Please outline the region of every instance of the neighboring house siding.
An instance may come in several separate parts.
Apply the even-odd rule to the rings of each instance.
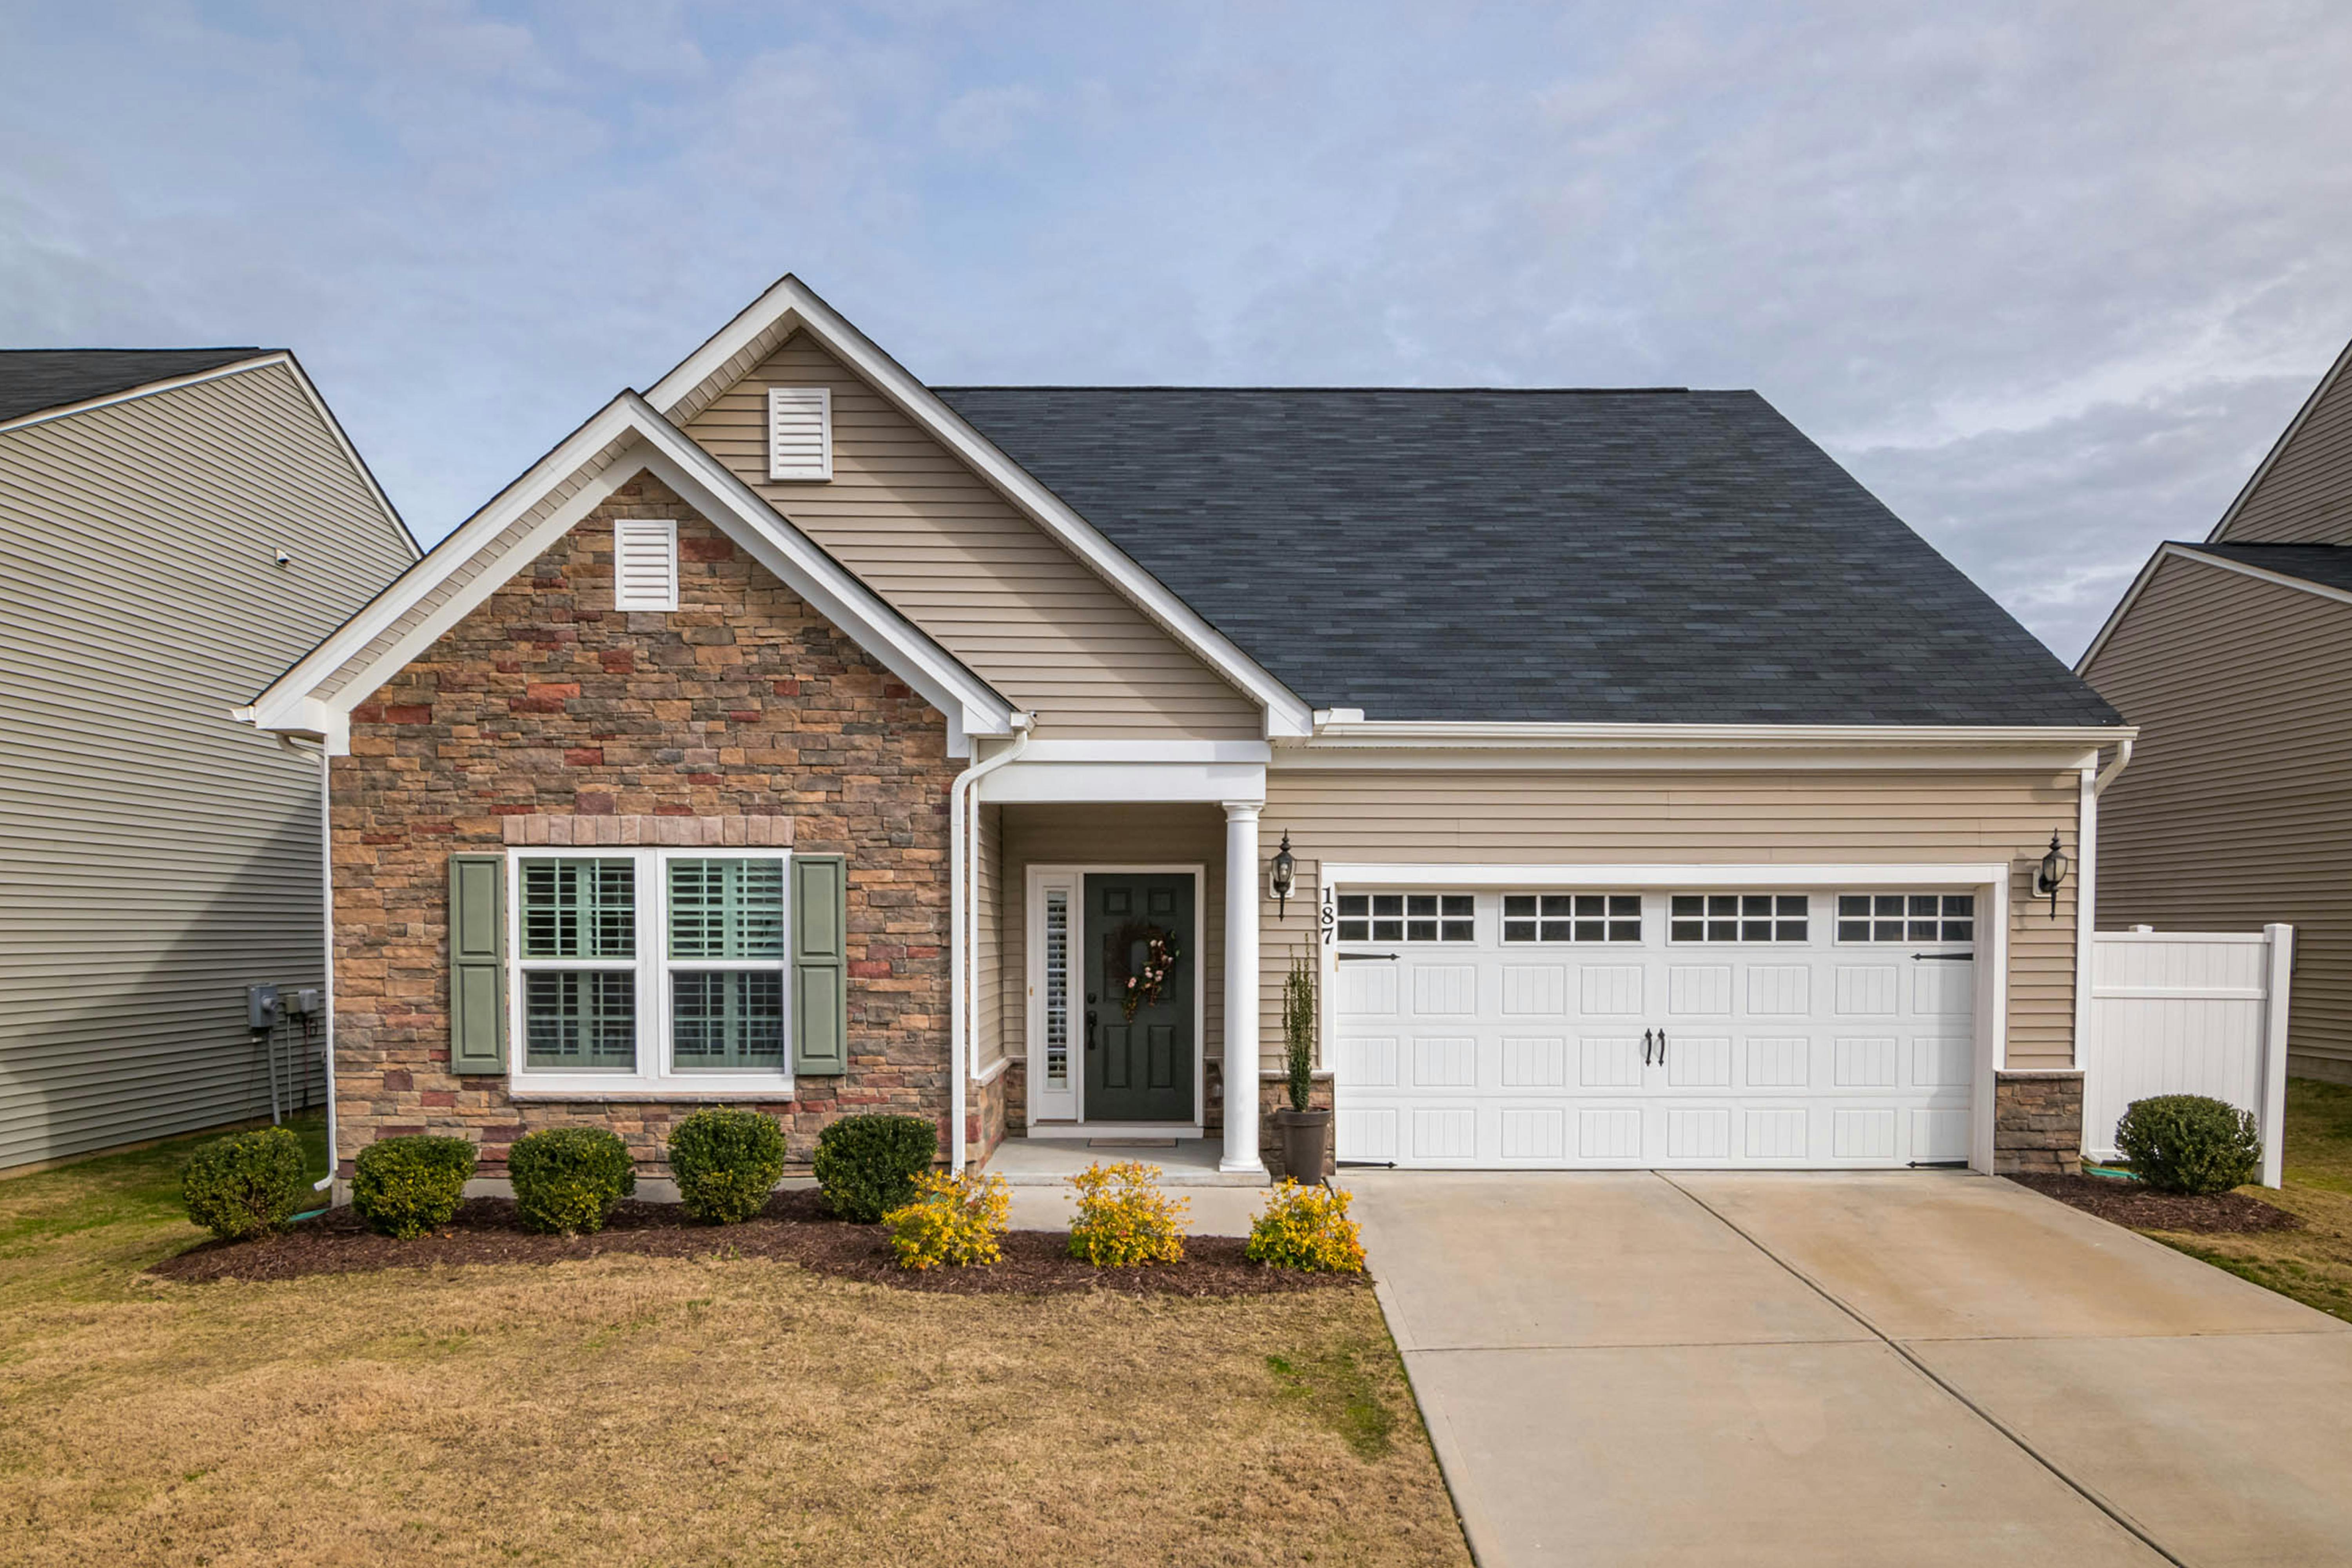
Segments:
[[[0,1169],[270,1113],[268,1064],[246,1028],[246,985],[319,986],[324,978],[317,756],[235,723],[230,714],[415,557],[292,373],[268,365],[0,433]],[[305,1093],[321,1103],[320,1050],[313,1038]]]
[[[2054,829],[2074,851],[2079,776],[1984,773],[1568,773],[1457,769],[1327,771],[1272,770],[1260,839],[1273,845],[1286,828],[1299,857],[1298,889],[1284,922],[1268,898],[1261,908],[1261,1068],[1279,1068],[1281,987],[1293,948],[1311,937],[1321,861],[1510,864],[1920,862],[2009,863],[2012,869],[2007,1066],[2019,1068],[2073,1066],[2074,879],[2068,879],[2053,921],[2047,900],[2032,897],[2032,872]]]
[[[1264,733],[1261,711],[870,387],[803,335],[795,335],[686,424],[688,432],[887,600],[1017,704],[1039,712],[1038,735],[1057,737],[1248,739]],[[774,384],[832,388],[834,477],[827,482],[772,483],[767,479],[766,393]]]
[[[2295,1072],[2352,1079],[2352,605],[2177,556],[2163,560],[2084,674],[2141,730],[2131,762],[2101,800],[2098,921],[2104,930],[2144,923],[2175,930],[2252,930],[2277,921],[2298,929],[2290,1024],[2290,1066]]]
[[[790,1100],[758,1101],[784,1120],[792,1161],[805,1163],[821,1127],[845,1110],[905,1111],[945,1124],[950,1012],[949,788],[961,763],[947,758],[945,718],[647,475],[640,474],[373,694],[352,713],[352,754],[333,763],[340,1152],[345,1164],[371,1141],[402,1132],[443,1131],[478,1142],[487,1175],[501,1175],[512,1140],[535,1128],[566,1123],[612,1126],[650,1172],[660,1170],[668,1129],[693,1101],[514,1100],[502,1076],[454,1076],[448,1069],[447,862],[454,850],[499,851],[517,816],[791,816],[793,854],[843,854],[847,868],[848,1073],[798,1080]],[[627,615],[612,609],[612,520],[625,517],[680,519],[680,611]]]
[[[2277,542],[2352,544],[2352,377],[2341,361],[2303,417],[2235,507],[2218,540],[2236,543]]]

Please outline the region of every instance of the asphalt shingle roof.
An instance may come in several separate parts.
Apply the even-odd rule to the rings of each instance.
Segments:
[[[0,351],[0,420],[10,420],[45,410],[123,392],[147,384],[195,374],[265,353],[255,346],[188,349],[67,349]]]
[[[935,388],[958,412],[1299,695],[1317,707],[1360,707],[1373,720],[2063,726],[2121,722],[2110,705],[1754,392],[1003,387]]]
[[[2179,548],[2294,577],[2326,587],[2352,590],[2352,547],[2313,543],[2200,543],[2182,542]]]

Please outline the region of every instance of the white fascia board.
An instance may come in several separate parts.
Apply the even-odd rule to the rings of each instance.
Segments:
[[[1268,737],[1305,736],[1313,731],[1309,706],[1206,621],[1202,616],[985,437],[920,382],[793,276],[788,274],[655,385],[646,400],[665,416],[759,337],[788,322],[808,333],[1103,578],[1164,630],[1264,708]]]
[[[121,403],[192,386],[269,365],[292,363],[291,355],[284,351],[273,351],[197,373],[148,383],[94,398],[43,409],[0,423],[1,433],[78,415]]]
[[[950,657],[632,392],[621,395],[244,710],[259,728],[318,734],[321,713],[343,716],[550,546],[641,468],[650,469],[950,719],[951,746],[961,748],[968,734],[1010,734],[1013,711],[1010,703]],[[389,628],[606,445],[631,438],[635,446],[587,482],[508,552],[508,566],[480,573],[333,694],[320,699],[316,685]]]
[[[2233,500],[2206,538],[2206,542],[2224,542],[2232,522],[2334,384],[2352,363],[2352,342],[2347,342]]]
[[[987,775],[977,786],[982,800],[992,804],[1074,803],[1124,804],[1219,804],[1235,802],[1263,804],[1266,798],[1265,768],[1262,763],[1228,762],[1033,763],[1025,752],[1022,758]]]
[[[1307,742],[1276,744],[1273,765],[1278,768],[1431,767],[1780,768],[1946,768],[1977,770],[2080,766],[2084,757],[2137,733],[2132,727],[2010,727],[1478,723],[1388,721],[1328,722]]]
[[[1275,753],[1272,744],[1263,741],[1032,739],[1022,753],[1021,764],[1086,763],[1267,763]]]
[[[1322,863],[1318,871],[1318,887],[1440,886],[1462,888],[1541,887],[1757,889],[1894,887],[1979,887],[2005,884],[2011,871],[2005,865],[1976,863],[1570,864],[1468,865],[1433,860],[1430,862]]]

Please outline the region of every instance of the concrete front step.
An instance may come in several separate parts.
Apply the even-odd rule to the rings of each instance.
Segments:
[[[1097,1139],[1008,1139],[994,1150],[982,1167],[986,1173],[1003,1176],[1012,1187],[1058,1187],[1091,1164],[1137,1162],[1160,1167],[1160,1184],[1166,1187],[1265,1187],[1271,1184],[1265,1172],[1229,1173],[1219,1170],[1222,1142],[1209,1139],[1124,1139],[1108,1136]]]

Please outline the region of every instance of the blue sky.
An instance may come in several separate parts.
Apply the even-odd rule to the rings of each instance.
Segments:
[[[296,349],[420,536],[438,538],[623,384],[646,385],[781,272],[793,270],[930,381],[1756,386],[2063,655],[2074,656],[2158,539],[2203,534],[2352,330],[2352,8],[2328,4],[1308,5],[618,5],[0,3],[0,342],[14,346],[258,343]]]

